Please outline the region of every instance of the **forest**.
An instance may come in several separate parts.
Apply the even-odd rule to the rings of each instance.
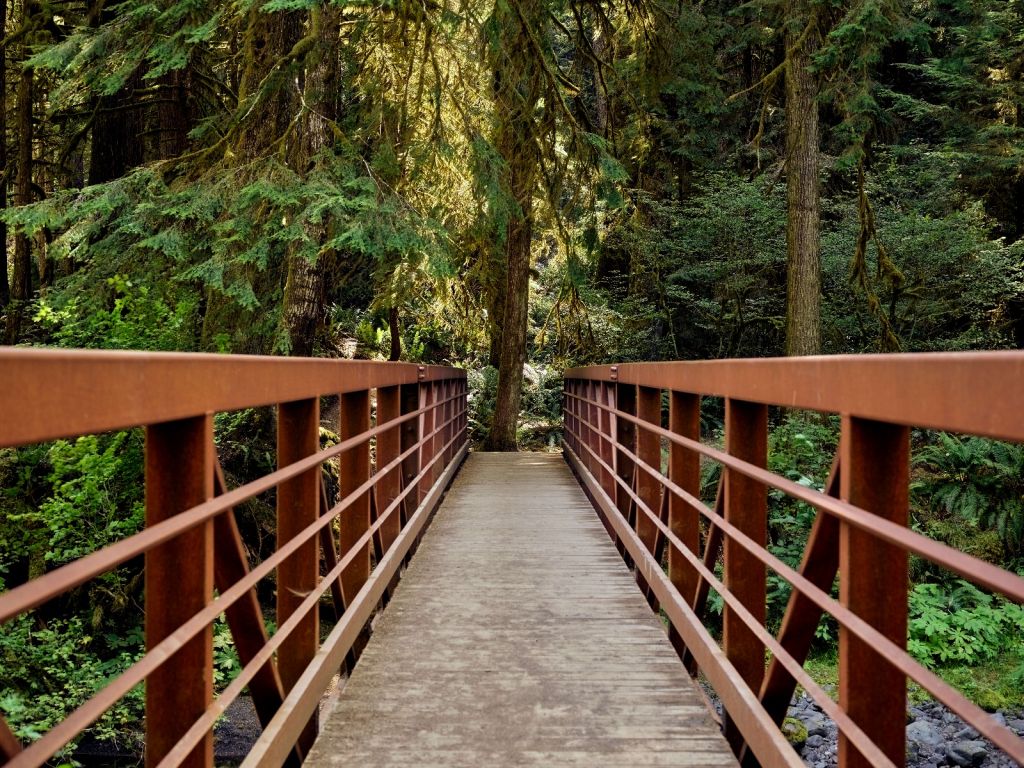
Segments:
[[[856,353],[1024,348],[1024,0],[233,0],[3,0],[0,148],[0,330],[7,345],[389,359],[458,365],[470,375],[473,439],[489,450],[557,448],[563,367],[597,362]],[[0,589],[9,588],[140,528],[142,434],[129,431],[0,452]],[[0,629],[0,711],[23,740],[37,736],[140,653],[138,567],[116,572],[73,595],[63,617],[24,617]],[[914,432],[912,512],[916,529],[1024,575],[1024,447],[972,438]],[[915,563],[909,649],[988,708],[1024,707],[1024,609]],[[821,488],[839,435],[836,422],[777,412],[771,439],[772,470]],[[218,415],[217,441],[228,476],[244,481],[273,465],[273,423],[265,413]],[[772,552],[797,564],[812,518],[809,507],[771,499]],[[136,690],[90,731],[96,739],[128,740],[142,704]],[[835,638],[827,621],[819,628],[818,672],[834,675]],[[263,501],[244,509],[254,554],[271,506]],[[218,630],[218,674],[226,680],[237,666],[225,631]],[[711,406],[702,422],[708,440],[721,440],[721,413]],[[789,588],[780,580],[768,597],[777,623]],[[715,467],[706,468],[708,494],[714,495]]]

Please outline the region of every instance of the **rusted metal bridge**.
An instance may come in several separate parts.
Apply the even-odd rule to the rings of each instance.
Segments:
[[[142,531],[0,594],[0,624],[36,610],[121,565],[144,562],[146,650],[136,662],[38,739],[24,744],[0,718],[0,763],[15,768],[46,765],[126,693],[144,683],[146,762],[150,768],[213,765],[213,727],[233,700],[248,691],[264,729],[243,765],[730,765],[803,765],[778,728],[799,684],[839,726],[839,765],[904,765],[907,681],[915,681],[1017,762],[1024,762],[1024,741],[906,653],[909,557],[919,557],[1018,603],[1024,603],[1024,579],[923,536],[907,527],[911,429],[923,427],[1024,442],[1024,353],[844,357],[605,366],[566,371],[563,455],[474,453],[468,460],[466,379],[461,370],[405,364],[165,354],[0,350],[0,447],[137,427],[146,429],[146,526]],[[841,440],[830,478],[821,492],[768,471],[769,408],[798,409],[841,415]],[[278,470],[232,489],[220,469],[212,422],[216,413],[276,407]],[[787,495],[818,511],[800,568],[790,568],[767,550],[768,491]],[[276,551],[254,563],[239,534],[235,508],[271,492],[277,508]],[[802,669],[816,628],[826,613],[839,624],[839,689],[836,701]],[[215,695],[211,626],[225,614],[243,670]],[[767,573],[773,572],[794,588],[777,635],[765,629]],[[724,447],[700,441],[701,402],[719,401],[726,422]],[[714,505],[700,499],[701,462],[717,462],[723,469]],[[703,622],[712,589],[725,603],[720,639]],[[723,704],[720,724],[692,679],[699,671]],[[275,632],[269,633],[257,586],[273,584]],[[321,440],[321,412],[332,415],[333,439]],[[343,671],[341,691],[320,709]]]

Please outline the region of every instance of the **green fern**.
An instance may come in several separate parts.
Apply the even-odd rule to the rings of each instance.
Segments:
[[[1024,551],[1024,446],[976,437],[960,437],[940,432],[936,442],[927,446],[918,453],[913,463],[924,472],[912,488],[932,510],[958,516],[979,529],[996,531],[1000,537],[1007,554],[1018,555]]]

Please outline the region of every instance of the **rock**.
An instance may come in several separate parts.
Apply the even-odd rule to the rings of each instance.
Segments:
[[[993,721],[998,725],[1007,726],[1007,720],[1003,712],[996,712],[991,716]]]
[[[820,736],[824,737],[828,735],[828,730],[826,718],[821,714],[812,710],[798,713],[798,718],[806,728],[808,736]]]
[[[786,717],[782,725],[781,730],[788,741],[798,750],[808,740],[808,730],[800,720],[790,717]]]
[[[978,739],[980,735],[978,731],[973,728],[968,726],[958,731],[954,735],[955,739],[963,741],[972,741]]]
[[[1006,723],[1008,727],[1020,733],[1024,732],[1024,719],[1008,719]]]
[[[942,745],[944,741],[942,734],[936,726],[925,720],[920,720],[910,724],[906,728],[906,733],[908,741],[921,745],[934,748]]]
[[[981,765],[988,753],[988,748],[986,743],[982,741],[972,740],[958,742],[952,746],[947,748],[946,753],[948,759],[951,763],[968,768]]]
[[[806,746],[810,748],[817,748],[821,746],[824,742],[823,736],[818,735],[814,735],[808,737],[806,741]]]

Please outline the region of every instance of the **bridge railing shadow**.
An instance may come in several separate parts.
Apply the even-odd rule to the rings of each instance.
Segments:
[[[55,439],[139,427],[145,427],[145,529],[0,594],[0,626],[132,560],[143,557],[145,578],[145,651],[139,659],[35,741],[24,745],[0,717],[0,765],[16,768],[44,765],[137,685],[145,684],[145,756],[147,767],[213,766],[213,725],[247,688],[264,729],[244,765],[298,765],[316,737],[318,703],[340,668],[355,661],[374,613],[387,596],[467,451],[467,390],[464,370],[414,364],[234,356],[12,349],[0,351],[0,447],[22,446]],[[215,413],[265,406],[276,408],[277,469],[264,477],[229,490],[219,463],[212,424]],[[272,491],[276,502],[276,550],[261,562],[251,565],[234,516],[236,506]],[[213,688],[212,624],[225,613],[241,663],[241,671],[215,698]],[[261,580],[276,576],[276,631],[270,635],[255,588]],[[338,398],[337,443],[321,449],[321,399]],[[338,489],[325,486],[322,467],[337,461]],[[321,643],[320,610],[333,613],[333,626]]]
[[[838,726],[840,766],[903,766],[906,760],[907,680],[917,683],[1014,760],[1024,764],[1024,741],[907,653],[909,562],[911,553],[1018,604],[1024,603],[1024,578],[921,535],[908,527],[911,427],[934,429],[1024,442],[1024,352],[986,353],[852,356],[611,365],[570,370],[565,373],[564,453],[654,609],[664,611],[673,642],[692,675],[702,672],[723,704],[725,734],[744,765],[804,765],[779,728],[798,684]],[[841,415],[839,450],[822,492],[768,471],[769,406]],[[805,503],[817,511],[800,567],[794,569],[767,550],[769,489]],[[839,624],[839,688],[837,702],[803,669],[817,628],[826,613]],[[766,589],[769,570],[793,587],[778,634],[766,630]],[[701,443],[701,398],[724,399],[724,448]],[[714,505],[701,501],[701,461],[718,463],[723,468]],[[704,617],[712,588],[724,602],[720,643],[705,626]],[[831,596],[838,575],[839,600]]]

